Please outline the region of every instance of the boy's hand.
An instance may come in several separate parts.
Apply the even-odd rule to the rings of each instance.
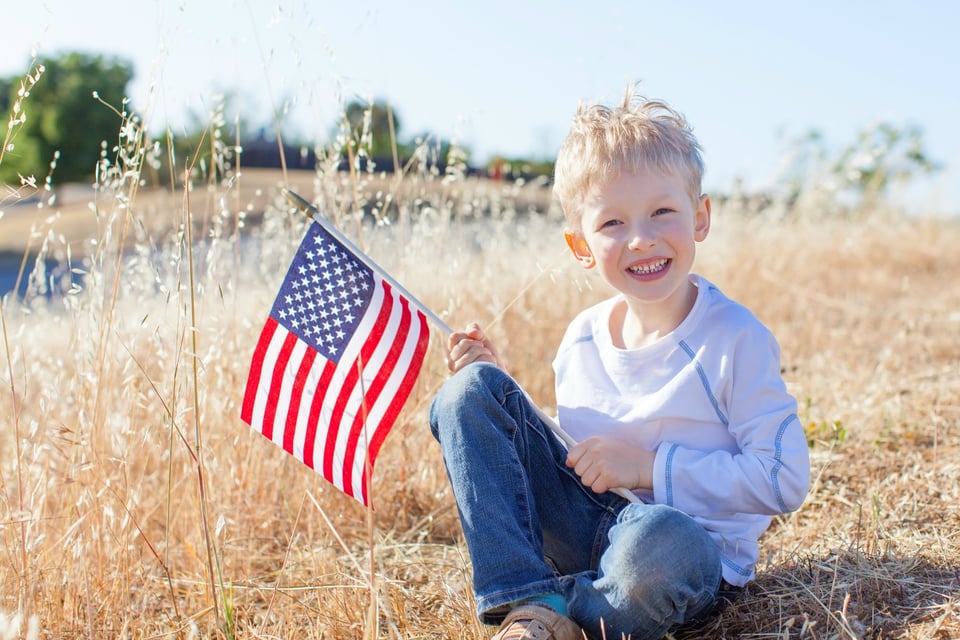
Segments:
[[[594,435],[570,448],[566,462],[567,466],[575,471],[583,483],[597,493],[602,493],[614,488],[624,488],[629,490],[644,489],[652,489],[652,481],[655,452],[626,444],[621,441]]]
[[[448,340],[448,367],[451,372],[456,372],[471,363],[479,361],[488,362],[503,368],[497,351],[494,345],[485,335],[477,323],[470,323],[463,331],[452,332]]]

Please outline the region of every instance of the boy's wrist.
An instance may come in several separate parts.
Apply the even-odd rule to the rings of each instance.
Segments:
[[[638,484],[634,489],[641,490],[645,489],[649,490],[653,490],[653,469],[656,456],[656,451],[651,451],[643,449],[641,455],[641,464],[639,465]]]

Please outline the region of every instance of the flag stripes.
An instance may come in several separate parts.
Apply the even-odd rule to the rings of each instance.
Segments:
[[[353,255],[315,223],[304,239],[254,349],[241,410],[242,419],[347,494],[369,505],[368,474],[389,430],[396,421],[420,371],[430,336],[426,316],[377,274],[355,260]]]

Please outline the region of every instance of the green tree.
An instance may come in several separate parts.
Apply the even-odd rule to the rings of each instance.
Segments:
[[[353,155],[365,154],[378,159],[392,158],[394,141],[396,140],[398,154],[401,158],[405,155],[405,146],[401,144],[399,136],[401,124],[396,112],[384,101],[378,100],[369,104],[353,101],[346,106],[344,115],[350,130],[350,141],[353,146]]]
[[[133,64],[121,58],[74,52],[70,52],[41,61],[45,69],[41,81],[36,84],[22,104],[25,121],[12,150],[8,150],[0,167],[0,180],[8,182],[15,181],[18,175],[45,176],[55,153],[59,152],[55,181],[64,182],[92,179],[100,153],[101,142],[106,141],[109,150],[115,145],[123,119],[114,109],[123,111],[127,86],[133,75]],[[11,93],[19,86],[17,82],[4,78],[0,88],[6,88],[7,105],[14,99]]]
[[[193,180],[213,180],[222,179],[236,167],[236,141],[238,133],[247,135],[255,128],[241,114],[243,110],[238,105],[241,97],[234,93],[213,95],[206,112],[189,109],[186,115],[187,123],[178,129],[182,132],[175,136],[171,131],[161,143],[164,148],[162,159],[164,166],[159,175],[161,181],[166,182],[170,176],[171,168],[166,166],[167,160],[172,158],[173,164],[172,170],[174,181],[179,182],[183,177],[182,173],[185,167],[193,166]],[[171,140],[173,145],[172,154],[166,147]]]
[[[884,196],[892,184],[908,182],[916,177],[933,173],[939,170],[943,165],[933,160],[925,148],[922,129],[916,125],[897,126],[887,122],[880,122],[860,130],[855,141],[843,150],[832,166],[832,173],[841,179],[841,184],[861,195],[868,203]]]
[[[821,131],[813,130],[789,142],[778,181],[783,199],[791,207],[804,198],[811,198],[849,205],[856,209],[870,208],[882,200],[893,185],[907,183],[919,177],[937,172],[942,168],[941,163],[931,158],[926,149],[922,128],[914,124],[898,125],[884,121],[861,128],[851,142],[837,150],[832,150]]]

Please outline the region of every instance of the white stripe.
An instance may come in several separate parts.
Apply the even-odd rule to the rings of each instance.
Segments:
[[[298,412],[293,441],[293,455],[298,459],[304,462],[304,454],[306,435],[309,425],[309,413],[324,368],[328,361],[321,354],[317,353],[310,370],[305,380],[301,402]],[[314,458],[314,466],[316,466],[316,458]]]
[[[384,299],[384,291],[379,279],[374,277],[374,293],[363,317],[357,326],[353,337],[346,346],[330,381],[329,388],[331,392],[321,408],[319,422],[324,433],[318,435],[314,447],[314,456],[315,466],[322,472],[323,449],[326,439],[326,432],[333,428],[337,429],[337,440],[335,444],[332,471],[333,477],[331,481],[338,489],[343,490],[341,475],[343,466],[343,449],[340,444],[344,429],[343,425],[350,425],[354,417],[357,403],[352,399],[360,394],[359,385],[355,386],[342,414],[341,419],[336,425],[332,422],[332,409],[344,386],[344,381],[354,367],[367,336],[371,333]]]
[[[274,420],[274,426],[272,434],[272,441],[279,446],[283,446],[287,415],[290,409],[296,375],[308,345],[294,335],[296,339],[288,360],[286,368],[281,379],[280,393],[277,399],[277,409]]]
[[[364,397],[360,390],[369,390],[371,386],[383,367],[391,346],[395,341],[402,314],[402,308],[394,295],[394,303],[384,330],[368,362],[363,362],[363,386],[358,388],[356,393],[351,396],[352,413],[359,416],[363,422]],[[375,403],[366,405],[367,419],[357,440],[356,449],[352,467],[349,471],[352,477],[352,485],[356,491],[362,486],[358,483],[364,472],[364,463],[368,443],[373,434],[368,429],[367,424],[371,430],[376,423],[373,416],[383,414],[382,404],[390,402],[390,398],[381,392]],[[338,450],[345,452],[349,437],[349,430],[342,430],[338,439]],[[341,468],[340,473],[346,475],[348,470]]]
[[[410,316],[410,324],[396,365],[381,392],[376,403],[368,407],[366,438],[369,442],[375,438],[376,432],[383,428],[381,423],[395,397],[402,382],[409,368],[409,364],[415,352],[420,332],[420,322],[415,310],[408,307],[407,311]],[[358,493],[362,487],[368,448],[362,434],[358,446],[358,454],[354,459],[352,474],[353,486]],[[397,299],[394,308],[396,320],[398,326],[404,309]],[[391,332],[391,339],[388,344],[379,345],[388,349],[377,349],[385,356],[390,345],[395,341]],[[383,357],[379,360],[382,365]]]

